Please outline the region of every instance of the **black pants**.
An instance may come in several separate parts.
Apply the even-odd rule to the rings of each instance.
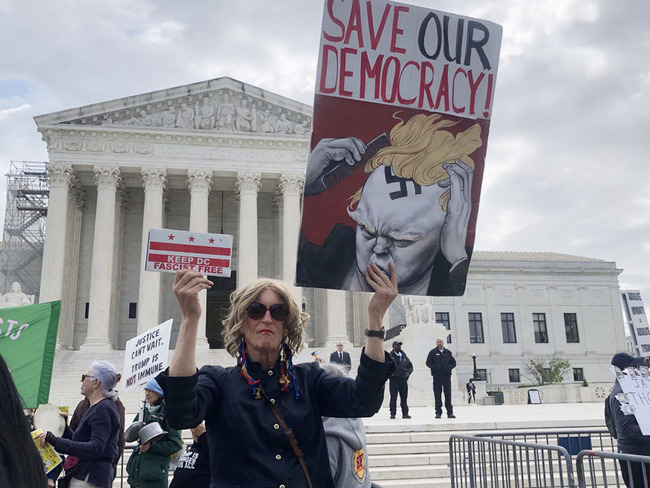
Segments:
[[[400,404],[403,416],[408,415],[408,407],[407,403],[408,391],[408,383],[406,378],[390,378],[389,382],[390,400],[389,406],[390,406],[390,415],[396,415],[397,401],[398,392],[400,397]]]
[[[644,477],[642,463],[636,462],[628,462],[624,460],[618,460],[621,469],[621,473],[626,486],[631,488],[630,475],[634,483],[634,488],[646,488],[650,487],[650,464],[645,464],[645,469],[646,473]],[[640,455],[646,455],[645,453]]]
[[[433,376],[433,388],[435,400],[435,411],[436,415],[442,415],[442,393],[444,390],[445,400],[445,408],[447,412],[447,415],[453,415],[453,409],[451,395],[451,375]]]

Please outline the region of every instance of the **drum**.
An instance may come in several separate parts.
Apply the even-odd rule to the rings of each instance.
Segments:
[[[52,432],[55,436],[60,437],[62,436],[65,430],[65,419],[62,415],[58,407],[52,404],[41,404],[34,413],[33,424],[35,429],[40,429],[44,432]]]

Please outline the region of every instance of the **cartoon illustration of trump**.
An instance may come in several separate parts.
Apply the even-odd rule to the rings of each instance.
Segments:
[[[390,144],[384,134],[366,145],[358,138],[321,139],[310,154],[305,181],[305,198],[327,191],[362,165],[367,178],[356,192],[348,196],[347,213],[353,225],[341,222],[333,226],[322,245],[309,242],[302,233],[299,247],[297,284],[303,286],[370,291],[364,277],[370,264],[375,263],[387,273],[390,261],[397,267],[399,292],[403,294],[448,296],[463,295],[471,250],[466,247],[468,226],[472,209],[472,187],[475,163],[471,156],[482,144],[480,124],[475,123],[460,131],[457,121],[438,114],[418,114],[405,121],[399,112],[392,116],[399,122],[390,130]]]

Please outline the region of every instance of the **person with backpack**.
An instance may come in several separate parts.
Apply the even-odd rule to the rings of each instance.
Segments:
[[[621,404],[616,395],[623,393],[620,382],[616,380],[610,396],[606,399],[605,412],[605,419],[608,429],[617,440],[618,449],[620,453],[637,455],[650,456],[650,436],[643,434],[635,416],[631,414],[626,415],[621,409]],[[625,483],[628,488],[632,486],[631,479],[635,488],[650,487],[650,464],[646,464],[644,476],[642,463],[637,462],[630,462],[623,460],[619,460],[622,475]],[[618,353],[613,356],[611,364],[623,372],[628,368],[638,366],[644,362],[646,358],[636,358],[626,353]]]

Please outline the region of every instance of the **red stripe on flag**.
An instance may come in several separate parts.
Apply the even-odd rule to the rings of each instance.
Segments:
[[[195,265],[223,267],[230,267],[230,259],[218,259],[202,258],[200,263],[197,262],[197,258],[192,256],[173,256],[162,254],[149,254],[148,259],[149,262],[159,262],[181,264],[187,264],[188,266]]]
[[[230,256],[231,252],[231,248],[204,246],[186,244],[180,244],[153,241],[149,243],[149,250],[183,252],[195,254],[205,254],[221,256]]]

